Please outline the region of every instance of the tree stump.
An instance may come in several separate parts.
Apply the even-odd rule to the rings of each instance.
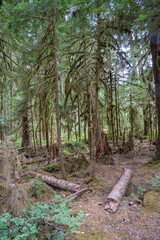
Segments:
[[[107,136],[106,133],[103,132],[105,131],[101,131],[100,136],[99,142],[97,146],[96,155],[97,159],[105,163],[111,164],[115,164],[114,163],[112,156],[112,150],[108,142]]]

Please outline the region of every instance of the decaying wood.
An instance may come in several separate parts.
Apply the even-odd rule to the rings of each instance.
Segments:
[[[119,146],[119,152],[120,154],[125,153],[126,154],[133,150],[134,149],[133,138],[133,134],[131,130],[128,135],[128,139],[126,143],[125,140],[125,130],[124,132],[123,141],[121,146]]]
[[[30,171],[29,173],[37,178],[39,178],[48,184],[56,187],[62,189],[67,190],[72,192],[76,192],[80,190],[81,186],[78,184],[73,183],[63,180],[58,179],[53,176],[48,176],[50,175],[38,173],[34,171]]]
[[[100,132],[99,142],[97,146],[96,153],[97,160],[98,159],[105,159],[105,162],[111,164],[115,163],[113,161],[112,154],[112,150],[108,142],[107,136],[105,132],[103,131]]]
[[[110,212],[115,212],[117,209],[120,203],[120,201],[125,192],[125,191],[127,188],[127,186],[130,180],[132,175],[132,171],[130,169],[126,169],[125,167],[124,171],[125,170],[123,175],[122,175],[120,179],[114,187],[112,191],[108,196],[106,201],[105,210],[109,211]]]
[[[54,161],[57,161],[57,159],[59,155],[59,149],[57,144],[56,143],[52,143],[52,144],[49,148],[52,158]]]

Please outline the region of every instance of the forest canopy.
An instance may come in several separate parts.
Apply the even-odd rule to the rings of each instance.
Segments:
[[[128,134],[130,130],[135,138],[141,138],[145,136],[151,141],[158,139],[156,160],[158,161],[160,152],[159,148],[160,144],[159,133],[160,124],[159,81],[159,44],[159,1],[151,0],[127,1],[79,0],[61,1],[41,0],[6,1],[2,0],[0,11],[0,29],[1,33],[0,44],[0,58],[1,64],[0,91],[1,99],[0,132],[2,142],[7,135],[17,146],[41,146],[45,144],[48,149],[54,142],[58,142],[60,156],[62,160],[62,141],[84,141],[90,144],[93,160],[97,151],[94,148],[100,136],[100,129],[104,130],[112,141],[118,147],[124,131]],[[157,91],[155,93],[155,83]]]

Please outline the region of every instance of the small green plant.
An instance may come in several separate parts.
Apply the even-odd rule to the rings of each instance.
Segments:
[[[22,210],[20,217],[14,217],[8,213],[2,214],[0,217],[0,240],[40,240],[44,239],[48,240],[52,239],[63,240],[67,235],[75,230],[84,222],[83,218],[84,214],[81,210],[76,217],[70,215],[70,210],[68,206],[68,201],[64,200],[61,196],[55,194],[55,198],[47,204],[42,202],[38,202],[34,206],[31,201],[30,208]],[[52,226],[52,231],[46,232],[47,223]],[[64,231],[60,231],[56,228],[58,225],[65,226]],[[53,229],[57,229],[54,232]]]
[[[137,193],[138,194],[132,193],[131,196],[132,197],[135,199],[140,198],[142,198],[142,197],[146,191],[146,189],[140,186],[138,186]]]
[[[160,172],[159,174],[155,174],[155,175],[152,179],[147,181],[147,183],[151,184],[153,188],[157,189],[155,190],[160,190]]]
[[[139,196],[143,196],[146,191],[146,188],[144,188],[140,186],[139,186],[137,190],[137,192]]]
[[[42,193],[46,191],[47,189],[47,187],[45,183],[39,180],[33,180],[33,183],[30,189],[31,195],[33,197],[37,197],[37,195]]]

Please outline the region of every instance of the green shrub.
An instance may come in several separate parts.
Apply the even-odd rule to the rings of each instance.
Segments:
[[[43,182],[39,180],[33,180],[33,183],[30,189],[31,195],[33,197],[38,197],[36,196],[46,191],[47,189],[47,185]]]
[[[52,239],[63,240],[65,236],[77,229],[77,227],[81,225],[84,222],[83,217],[84,215],[82,211],[79,212],[76,217],[70,215],[70,210],[67,205],[68,201],[65,200],[58,195],[55,195],[55,199],[46,204],[42,202],[37,202],[35,206],[31,203],[29,208],[22,210],[21,217],[14,217],[8,213],[2,214],[0,217],[0,240],[29,240]],[[54,230],[59,225],[65,225],[65,232]],[[51,225],[52,223],[52,231],[46,231],[47,221]]]
[[[138,186],[136,193],[137,194],[133,193],[131,194],[131,198],[132,197],[135,199],[139,198],[143,198],[143,196],[146,191],[146,189],[140,186]]]
[[[137,192],[139,196],[143,196],[146,191],[146,188],[144,188],[140,186],[138,186]]]
[[[160,172],[159,174],[155,174],[155,175],[152,179],[147,181],[147,183],[151,184],[153,188],[157,189],[155,190],[160,190]]]

